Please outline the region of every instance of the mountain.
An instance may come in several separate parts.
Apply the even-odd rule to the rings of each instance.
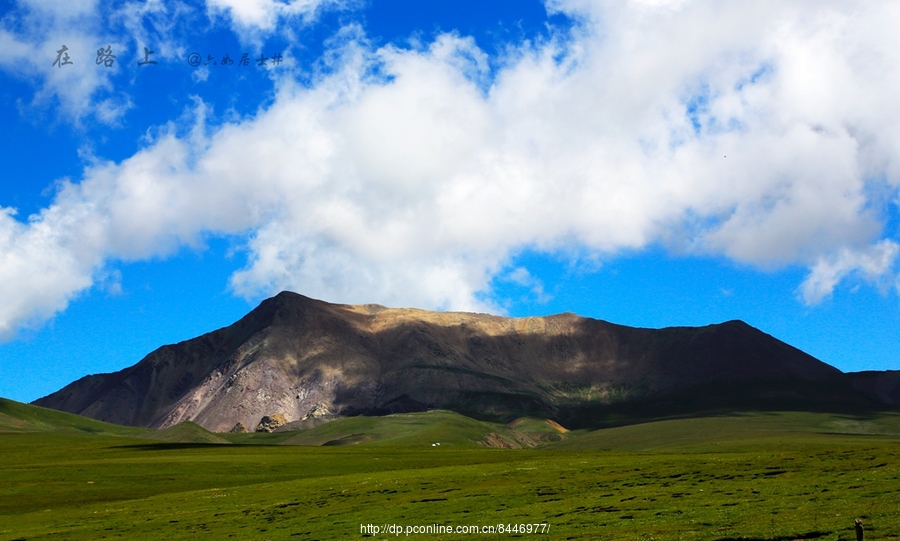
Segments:
[[[900,407],[900,371],[892,370],[887,371],[867,371],[852,373],[847,375],[853,386],[853,388],[874,396],[882,403]]]
[[[161,347],[133,366],[115,373],[86,376],[34,404],[119,424],[163,429],[188,420],[217,433],[241,426],[253,432],[265,415],[306,427],[336,416],[371,415],[442,408],[482,418],[508,419],[527,414],[552,419],[566,426],[596,426],[625,414],[671,414],[699,408],[788,408],[877,407],[879,384],[864,378],[855,384],[836,369],[738,320],[704,327],[632,328],[566,313],[547,317],[509,318],[480,314],[387,308],[377,305],[339,305],[285,291],[265,301],[235,324],[181,343]],[[896,389],[880,393],[895,398]]]

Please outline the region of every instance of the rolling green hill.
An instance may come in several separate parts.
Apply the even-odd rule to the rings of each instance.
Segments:
[[[477,420],[448,410],[440,410],[373,417],[360,416],[338,419],[311,429],[290,432],[235,434],[214,434],[191,422],[186,422],[158,431],[115,425],[71,414],[0,398],[0,433],[47,432],[70,432],[114,436],[128,436],[169,443],[229,443],[269,445],[340,446],[350,445],[375,446],[446,446],[516,448],[545,447],[549,449],[647,451],[706,451],[814,441],[828,442],[839,436],[900,437],[900,412],[872,412],[853,415],[845,414],[802,412],[767,412],[706,414],[690,417],[628,423],[623,419],[620,426],[595,430],[569,430],[551,421],[535,418],[520,418],[507,424]]]
[[[267,434],[219,434],[233,443],[320,446],[404,446],[425,447],[437,444],[443,446],[517,448],[542,448],[560,450],[603,450],[653,452],[701,452],[724,451],[846,441],[846,436],[854,436],[887,439],[900,438],[900,414],[893,412],[875,412],[856,415],[802,412],[761,412],[706,414],[695,417],[665,419],[594,430],[569,430],[551,421],[534,418],[520,418],[508,424],[476,420],[451,411],[434,411],[383,416],[342,418],[308,430]]]
[[[77,415],[0,398],[0,434],[47,432],[82,433],[106,436],[137,437],[156,441],[174,443],[229,443],[228,441],[191,422],[185,422],[159,431],[140,428],[122,426],[103,422]]]
[[[454,412],[443,410],[404,414],[396,414],[380,417],[354,417],[335,420],[315,428],[299,432],[294,436],[281,442],[287,445],[319,445],[332,446],[366,444],[371,445],[454,446],[478,446],[510,448],[535,447],[539,442],[522,432],[503,424],[479,421]]]
[[[203,443],[226,444],[230,442],[190,421],[186,421],[165,429],[154,431],[149,431],[140,437],[152,440],[164,442],[177,443]]]
[[[128,436],[138,436],[151,432],[146,429],[121,426],[38,406],[25,404],[6,399],[0,398],[0,434],[14,432],[57,431],[80,432],[109,435]]]
[[[848,441],[847,436],[867,437],[877,439],[900,439],[900,414],[893,412],[875,412],[855,415],[843,414],[798,412],[755,412],[751,413],[734,413],[662,420],[570,434],[565,440],[548,444],[546,448],[576,450],[601,450],[673,452],[677,451],[696,452],[726,451],[752,448],[765,449],[812,443],[825,444]]]

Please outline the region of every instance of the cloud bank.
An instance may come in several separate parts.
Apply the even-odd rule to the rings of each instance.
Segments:
[[[231,276],[235,293],[253,298],[287,288],[334,301],[369,302],[447,309],[496,310],[484,295],[518,250],[577,251],[605,257],[657,243],[686,253],[715,254],[760,267],[804,265],[811,273],[797,291],[805,303],[821,302],[845,276],[860,272],[869,282],[891,283],[900,246],[884,232],[888,203],[871,196],[873,184],[885,185],[895,197],[900,178],[900,6],[883,2],[596,1],[558,0],[547,4],[577,21],[572,29],[545,40],[511,45],[502,57],[490,58],[467,37],[447,33],[418,48],[372,47],[361,28],[349,26],[333,42],[328,66],[305,85],[284,77],[272,105],[243,120],[207,127],[201,104],[192,132],[163,131],[141,151],[120,163],[94,163],[77,184],[64,184],[51,206],[24,221],[5,208],[0,217],[0,335],[9,336],[23,325],[49,317],[90,284],[108,262],[165,255],[208,234],[247,234],[248,265]],[[268,29],[272,23],[263,1],[230,6],[240,23]]]

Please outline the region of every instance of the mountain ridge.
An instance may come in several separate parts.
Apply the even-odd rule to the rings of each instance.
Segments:
[[[370,304],[358,305],[333,304],[284,291],[262,303],[234,324],[186,341],[160,347],[133,366],[115,373],[87,376],[33,403],[123,425],[164,428],[189,420],[215,432],[226,432],[238,423],[254,428],[262,416],[280,414],[289,422],[366,414],[379,414],[445,408],[469,415],[499,418],[515,414],[535,414],[566,423],[592,424],[599,417],[621,405],[660,404],[702,387],[709,406],[728,404],[728,394],[757,393],[764,400],[766,386],[785,389],[803,402],[844,402],[862,406],[886,404],[899,397],[900,378],[895,386],[872,377],[852,380],[846,374],[739,320],[701,327],[633,328],[567,313],[541,317],[512,318],[462,312],[435,312]],[[818,389],[827,389],[827,396],[817,397]],[[717,390],[738,386],[737,392]]]

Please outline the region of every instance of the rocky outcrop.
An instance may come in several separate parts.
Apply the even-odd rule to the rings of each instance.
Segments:
[[[311,409],[306,414],[301,420],[318,419],[332,419],[336,417],[336,415],[326,403],[319,402]]]
[[[229,433],[248,433],[248,431],[244,425],[242,423],[238,422],[229,430]]]
[[[233,325],[187,341],[159,348],[134,366],[116,373],[85,377],[35,403],[119,424],[160,428],[191,420],[211,431],[224,432],[238,424],[253,428],[262,417],[278,411],[287,422],[313,425],[338,416],[387,413],[445,408],[463,413],[499,417],[538,414],[570,426],[588,425],[602,408],[625,404],[661,403],[662,412],[674,410],[668,396],[694,407],[755,407],[762,398],[787,408],[810,400],[828,404],[844,401],[877,401],[868,387],[889,398],[896,395],[889,382],[875,386],[860,382],[855,390],[838,370],[742,322],[732,321],[706,327],[653,329],[631,328],[567,313],[547,317],[507,318],[481,314],[385,308],[377,305],[337,305],[286,292],[265,301]]]
[[[288,422],[282,414],[275,414],[271,416],[263,416],[257,426],[255,432],[263,432],[270,433],[283,426]]]

